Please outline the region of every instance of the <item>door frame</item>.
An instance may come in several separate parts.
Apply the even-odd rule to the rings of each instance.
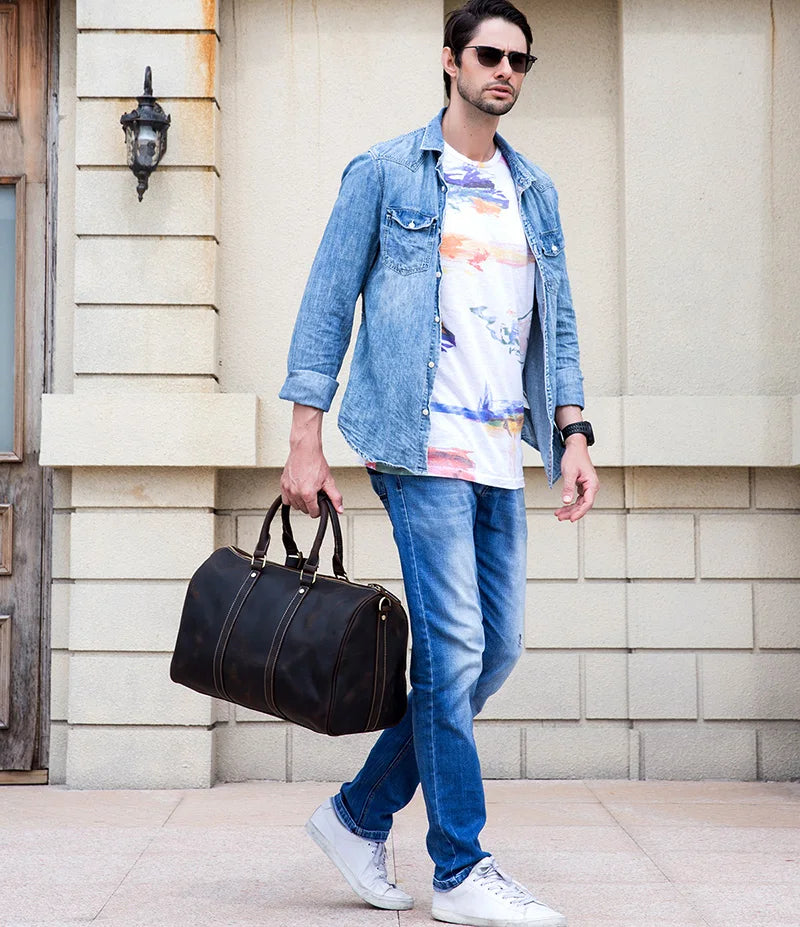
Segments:
[[[54,344],[56,299],[58,164],[60,18],[61,0],[47,0],[47,118],[46,122],[47,166],[47,180],[44,271],[46,275],[44,291],[45,302],[43,344],[44,357],[42,393],[52,392],[54,380]],[[40,467],[42,482],[42,528],[41,627],[39,669],[39,712],[37,762],[26,778],[31,783],[47,782],[50,762],[51,641],[52,570],[54,487],[52,467]]]
[[[47,20],[46,75],[46,181],[44,261],[40,270],[44,275],[44,305],[41,349],[44,353],[41,393],[50,393],[55,379],[53,366],[55,321],[57,253],[58,139],[59,105],[60,0],[45,0]],[[54,481],[52,468],[39,466],[42,489],[40,629],[38,666],[39,680],[39,695],[32,770],[0,770],[0,784],[48,784],[50,762],[51,626]],[[20,451],[24,411],[20,410],[19,418],[15,422],[15,450]],[[18,350],[16,359],[20,361],[25,352]],[[21,251],[26,259],[23,237]]]

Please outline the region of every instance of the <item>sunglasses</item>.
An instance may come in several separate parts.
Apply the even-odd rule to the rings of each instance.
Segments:
[[[484,67],[491,68],[498,66],[503,58],[507,57],[512,71],[523,74],[529,72],[532,66],[537,59],[535,56],[517,51],[507,53],[497,47],[482,45],[466,46],[464,48],[475,48],[479,63]]]

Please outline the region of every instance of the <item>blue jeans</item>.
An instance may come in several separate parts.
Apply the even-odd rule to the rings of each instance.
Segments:
[[[332,798],[339,819],[351,832],[373,840],[387,840],[394,813],[408,804],[421,782],[428,818],[427,849],[435,865],[433,888],[447,891],[463,881],[477,862],[490,854],[481,849],[478,837],[486,821],[484,791],[473,731],[473,718],[508,676],[522,652],[526,571],[527,528],[523,489],[503,489],[458,479],[416,475],[400,476],[368,471],[373,486],[389,515],[401,563],[412,634],[409,707],[403,719],[380,735],[360,772]]]

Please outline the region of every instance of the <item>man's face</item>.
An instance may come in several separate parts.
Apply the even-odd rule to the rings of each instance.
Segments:
[[[525,74],[513,71],[506,56],[495,67],[484,67],[479,62],[475,48],[465,48],[461,54],[461,60],[455,79],[451,79],[451,95],[455,84],[455,89],[466,102],[491,115],[499,116],[508,112],[516,102]],[[519,27],[501,18],[483,20],[468,44],[492,46],[507,52],[517,51],[527,53],[525,36]]]

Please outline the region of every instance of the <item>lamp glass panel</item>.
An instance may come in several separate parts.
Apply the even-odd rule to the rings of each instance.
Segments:
[[[15,366],[16,278],[16,186],[12,184],[0,184],[0,453],[14,451]]]

